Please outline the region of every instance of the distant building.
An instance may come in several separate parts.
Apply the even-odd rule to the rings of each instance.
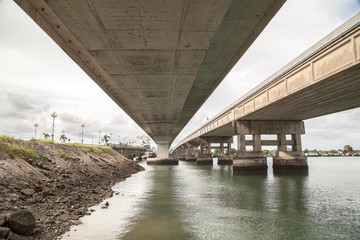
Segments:
[[[137,136],[136,139],[130,141],[129,144],[133,146],[145,147],[148,151],[149,150],[151,149],[150,142],[150,137],[149,137],[145,135],[141,136]]]

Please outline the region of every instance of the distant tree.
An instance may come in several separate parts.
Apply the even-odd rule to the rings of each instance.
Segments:
[[[107,145],[110,139],[110,136],[106,134],[105,134],[102,139],[103,143],[104,141],[106,145]]]
[[[213,153],[214,156],[219,156],[220,154],[220,149],[215,149]]]
[[[50,135],[46,133],[43,133],[45,139],[46,141],[49,137],[50,139]]]
[[[309,150],[308,149],[304,149],[304,153],[309,153]]]
[[[237,151],[235,148],[231,148],[231,154],[234,155],[238,152]]]
[[[343,151],[343,153],[352,152],[353,150],[353,148],[349,145],[345,145]]]
[[[318,150],[316,149],[311,150],[310,152],[314,153],[318,153]]]
[[[331,150],[330,153],[334,153],[334,154],[338,152],[335,150]]]
[[[62,141],[64,143],[67,139],[66,135],[64,134],[63,133],[60,137],[60,141]]]
[[[262,151],[264,155],[269,155],[270,153],[270,151],[266,149],[265,149]]]

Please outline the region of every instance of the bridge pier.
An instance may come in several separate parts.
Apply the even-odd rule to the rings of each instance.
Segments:
[[[206,140],[202,138],[199,138],[200,142],[200,151],[199,155],[196,160],[197,164],[200,165],[211,165],[213,164],[213,160],[211,156],[210,147],[211,147],[211,143],[210,143]]]
[[[301,146],[301,134],[305,134],[305,130],[303,121],[252,121],[235,121],[235,127],[238,139],[238,151],[233,161],[233,173],[258,172],[267,172],[267,158],[263,156],[261,146],[277,146],[277,153],[273,160],[273,170],[275,173],[284,172],[307,172],[308,170],[307,160],[302,151]],[[277,140],[261,140],[261,134],[268,134],[277,135]],[[245,135],[252,135],[252,140],[246,140]],[[251,150],[247,151],[246,146],[252,146]],[[287,135],[291,136],[290,140],[285,139]]]
[[[186,159],[185,158],[185,150],[186,150],[184,146],[182,146],[179,148],[179,152],[177,158],[177,159],[182,160]]]
[[[150,165],[178,165],[178,161],[177,159],[169,158],[169,151],[168,153],[169,146],[169,142],[165,141],[163,142],[157,142],[157,157],[153,159],[147,159],[147,164]]]
[[[233,157],[231,153],[231,148],[232,138],[231,136],[227,142],[220,141],[220,154],[218,158],[218,165],[232,165],[233,163]],[[224,149],[224,143],[228,144],[227,145],[226,148],[227,152],[225,154]]]
[[[236,155],[233,159],[233,174],[242,173],[267,173],[267,158],[263,156],[261,149],[261,134],[253,134],[253,140],[251,144],[253,148],[252,151],[246,151],[246,142],[245,135],[246,134],[242,133],[237,135],[238,150]]]
[[[275,157],[273,157],[273,169],[274,173],[281,173],[302,172],[307,173],[308,169],[307,158],[302,151],[301,144],[301,134],[291,134],[291,140],[292,144],[291,147],[291,151],[288,151],[286,136],[285,134],[278,134],[278,150]]]
[[[195,162],[197,159],[195,155],[195,147],[192,145],[188,143],[186,143],[186,148],[185,157],[182,159],[185,161],[191,162]]]

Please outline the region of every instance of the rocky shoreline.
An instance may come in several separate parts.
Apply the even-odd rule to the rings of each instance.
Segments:
[[[113,149],[107,149],[96,147],[89,147],[71,146],[64,144],[56,144],[0,139],[0,223],[3,219],[7,219],[13,214],[22,210],[27,210],[35,216],[35,228],[30,236],[22,236],[12,233],[8,239],[55,239],[70,229],[71,225],[79,224],[79,217],[91,214],[90,207],[100,203],[106,198],[112,196],[113,192],[111,188],[115,183],[123,180],[135,173],[144,170],[141,166],[132,161],[127,159]],[[1,225],[8,227],[8,219]],[[5,238],[0,236],[0,240]]]

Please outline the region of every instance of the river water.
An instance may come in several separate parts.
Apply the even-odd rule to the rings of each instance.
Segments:
[[[99,205],[92,208],[96,210],[91,216],[86,216],[81,219],[83,224],[73,227],[62,239],[80,240],[89,239],[169,239],[173,240],[180,239],[286,239],[360,239],[360,157],[319,157],[308,158],[309,170],[308,175],[277,175],[272,172],[272,161],[268,158],[269,172],[263,175],[232,175],[232,166],[218,166],[215,158],[213,166],[199,166],[194,163],[180,161],[178,166],[147,166],[145,161],[139,163],[147,170],[136,174],[122,182],[116,184],[113,188],[118,194],[106,200],[110,205],[108,209],[101,209]]]

